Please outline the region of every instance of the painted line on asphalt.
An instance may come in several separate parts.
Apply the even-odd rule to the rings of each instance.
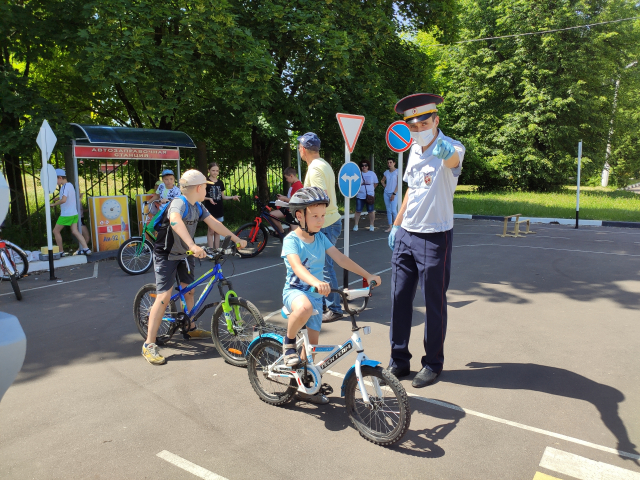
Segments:
[[[68,281],[60,281],[60,283],[55,283],[48,285],[37,287],[32,288],[24,290],[21,289],[21,292],[26,292],[46,288],[63,285],[75,282],[97,278],[98,278],[98,262],[94,262],[94,271],[92,276]],[[13,295],[13,293],[3,293],[5,294],[0,294],[0,296]]]
[[[470,233],[454,232],[454,235],[458,236],[459,235],[464,235],[485,236],[494,236],[498,234],[494,233],[490,233],[488,234],[480,233]],[[555,236],[537,235],[536,233],[535,237],[526,237],[529,238],[544,238],[563,239],[571,239],[568,237]]]
[[[640,254],[633,254],[619,253],[609,252],[589,251],[574,249],[568,249],[545,247],[534,246],[518,245],[496,244],[475,244],[471,245],[454,245],[454,248],[467,247],[490,246],[518,248],[525,248],[558,251],[585,253],[595,254],[610,255],[619,256],[640,257]]]
[[[406,392],[409,397],[446,408],[462,412],[466,414],[482,418],[507,425],[574,443],[602,451],[633,459],[640,460],[640,455],[626,452],[596,444],[565,435],[534,427],[478,412],[445,402],[420,396],[411,392]],[[344,374],[328,370],[327,373],[340,378],[345,378]],[[634,477],[634,480],[640,480],[640,477]]]
[[[233,278],[252,273],[263,270],[280,266],[284,266],[283,262],[280,263],[256,269],[241,273],[235,274],[227,278]],[[388,237],[380,237],[373,239],[369,240],[352,244],[349,246],[351,247],[375,241],[382,240],[386,239]],[[343,247],[339,247],[339,249],[343,249]]]
[[[595,461],[581,456],[566,452],[550,447],[546,447],[539,466],[581,480],[607,480],[611,479],[624,480],[640,480],[640,473],[601,462]]]
[[[188,472],[204,480],[227,480],[226,478],[216,474],[179,456],[165,450],[163,450],[155,455],[179,468]]]

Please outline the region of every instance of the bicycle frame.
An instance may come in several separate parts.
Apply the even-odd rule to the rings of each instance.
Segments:
[[[308,363],[295,370],[280,364],[283,358],[283,354],[272,364],[268,368],[268,378],[285,377],[294,378],[298,385],[298,391],[312,396],[321,389],[321,378],[328,370],[330,366],[335,365],[355,350],[358,354],[354,365],[345,376],[343,384],[343,390],[350,376],[355,373],[363,400],[366,404],[370,403],[369,396],[366,390],[361,370],[362,365],[377,366],[380,362],[373,361],[366,357],[360,336],[355,330],[349,340],[339,345],[314,345],[309,343],[307,329],[302,329],[302,337],[297,340],[297,348],[303,347],[309,360],[314,352],[330,352],[325,358],[317,363]],[[374,378],[374,388],[378,397],[383,396],[378,380]],[[306,387],[305,382],[309,372],[313,378],[313,383],[312,387]],[[370,327],[363,327],[363,333],[366,335],[370,333]]]
[[[275,226],[274,220],[282,224],[285,224],[291,227],[291,224],[283,218],[281,219],[277,219],[264,211],[271,208],[267,206],[263,207],[261,206],[260,212],[258,216],[254,220],[256,224],[251,231],[249,235],[249,241],[254,242],[257,234],[260,228],[263,219],[267,221],[274,230],[276,234],[279,238],[282,238],[278,227]]]
[[[183,312],[190,320],[194,321],[208,308],[215,305],[215,303],[206,306],[201,311],[201,308],[213,288],[214,284],[218,283],[220,295],[223,300],[222,305],[229,332],[233,334],[233,323],[230,314],[233,307],[235,311],[236,318],[240,318],[239,306],[232,307],[228,300],[230,296],[237,297],[237,294],[233,291],[231,282],[224,277],[220,263],[216,263],[214,267],[186,287],[181,287],[179,283],[176,289],[179,291],[171,297],[171,301],[181,300]],[[186,294],[205,282],[208,282],[204,290],[198,299],[191,310],[188,310],[185,298]],[[223,291],[223,285],[228,287],[226,294]],[[174,318],[169,321],[174,321]]]

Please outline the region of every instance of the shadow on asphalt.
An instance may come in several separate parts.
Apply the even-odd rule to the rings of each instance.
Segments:
[[[455,429],[461,419],[465,417],[464,411],[447,408],[417,400],[409,399],[412,411],[412,421],[415,425],[415,416],[419,414],[438,419],[450,421],[433,427],[420,430],[409,429],[398,445],[389,448],[399,453],[424,458],[438,458],[445,455],[445,450],[436,443],[442,440]],[[331,403],[323,406],[319,406],[300,401],[291,404],[286,408],[306,414],[324,422],[326,429],[330,431],[341,431],[351,427],[355,430],[347,414],[343,397],[329,397]],[[363,443],[368,441],[362,438]]]
[[[439,381],[474,387],[519,390],[530,390],[589,402],[598,410],[604,424],[616,438],[618,443],[617,449],[626,452],[638,455],[636,445],[631,442],[626,428],[618,413],[618,406],[625,398],[624,394],[615,388],[591,380],[583,376],[564,369],[529,363],[488,363],[472,362],[467,365],[470,370],[445,370]],[[620,458],[630,460],[629,458],[621,455]],[[632,460],[638,465],[638,460]]]

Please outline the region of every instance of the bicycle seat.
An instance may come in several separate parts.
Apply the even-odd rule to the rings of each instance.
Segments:
[[[283,306],[281,310],[281,313],[284,319],[288,319],[288,314],[289,316],[291,312],[285,307],[287,306]],[[319,314],[319,313],[315,308],[313,311],[313,315],[315,315]]]

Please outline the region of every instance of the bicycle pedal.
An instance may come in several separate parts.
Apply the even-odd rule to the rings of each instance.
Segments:
[[[320,393],[326,396],[333,394],[333,387],[330,385],[325,383],[321,385],[320,389]]]

